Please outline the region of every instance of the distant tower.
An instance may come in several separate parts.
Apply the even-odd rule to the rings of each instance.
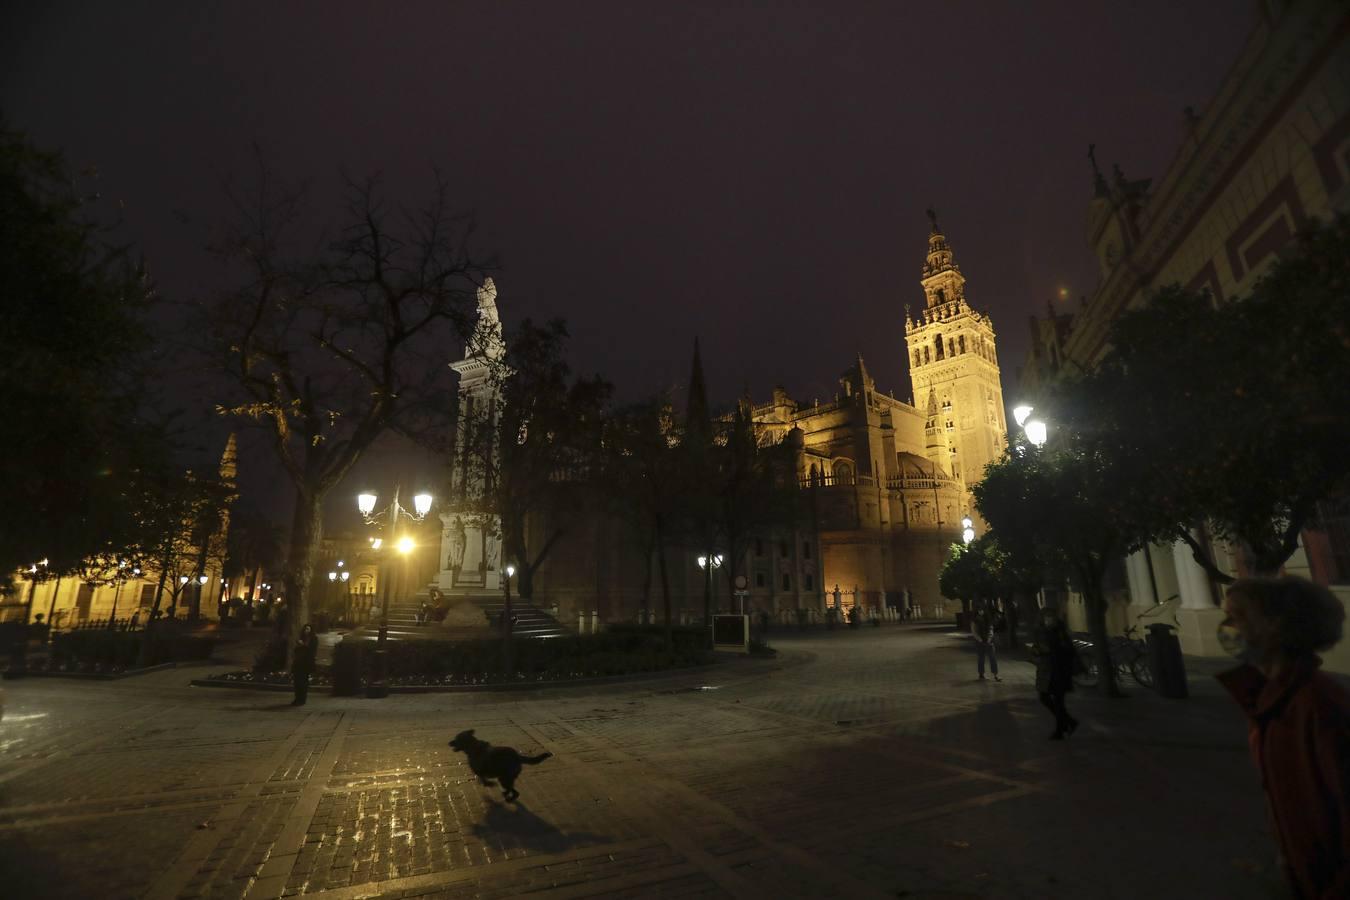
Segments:
[[[993,326],[988,316],[972,309],[965,300],[965,280],[953,258],[953,253],[938,225],[936,213],[929,208],[930,230],[927,256],[921,280],[927,301],[917,320],[906,314],[905,331],[913,395],[916,405],[928,400],[928,432],[937,427],[941,433],[926,435],[930,457],[940,445],[934,438],[941,436],[947,458],[942,467],[969,486],[979,481],[986,466],[1000,458],[1006,444],[1006,423]]]

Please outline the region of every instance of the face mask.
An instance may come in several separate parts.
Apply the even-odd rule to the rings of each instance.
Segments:
[[[1231,656],[1245,663],[1252,663],[1256,657],[1256,653],[1243,632],[1235,626],[1226,622],[1219,625],[1217,632],[1217,638],[1222,648]]]

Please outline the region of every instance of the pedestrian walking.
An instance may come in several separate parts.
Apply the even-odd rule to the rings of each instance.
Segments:
[[[1223,608],[1228,616],[1219,627],[1219,642],[1244,664],[1217,677],[1249,717],[1249,746],[1264,789],[1272,830],[1276,836],[1281,866],[1296,898],[1350,897],[1350,693],[1319,670],[1321,659],[1316,655],[1341,641],[1345,613],[1341,603],[1328,589],[1298,577],[1239,579],[1228,588]]]
[[[999,676],[995,640],[995,618],[988,609],[982,607],[975,617],[972,627],[977,647],[977,671],[979,680],[985,680],[985,664],[987,658],[994,681],[1002,681]]]
[[[1042,614],[1041,628],[1031,649],[1036,663],[1036,687],[1041,701],[1055,716],[1055,729],[1049,737],[1053,740],[1061,740],[1076,730],[1079,723],[1067,710],[1065,699],[1067,693],[1073,690],[1073,676],[1077,666],[1077,656],[1071,637],[1057,611],[1046,608]]]
[[[294,698],[291,705],[296,706],[306,704],[310,676],[314,668],[317,650],[317,637],[312,626],[307,623],[302,628],[299,636],[293,648],[293,655],[291,668],[294,687]]]

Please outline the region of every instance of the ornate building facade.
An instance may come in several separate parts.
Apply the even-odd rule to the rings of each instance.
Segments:
[[[1259,20],[1215,96],[1201,113],[1185,110],[1182,140],[1168,169],[1156,180],[1127,178],[1118,164],[1105,176],[1092,153],[1093,194],[1088,207],[1086,237],[1100,267],[1100,282],[1077,311],[1032,320],[1033,347],[1022,370],[1023,399],[1034,402],[1036,391],[1069,362],[1088,369],[1106,353],[1109,327],[1122,310],[1141,304],[1155,288],[1173,283],[1207,291],[1218,304],[1246,295],[1305,223],[1350,210],[1350,9],[1338,2],[1308,0],[1296,3],[1262,3]],[[1182,647],[1190,654],[1220,655],[1215,630],[1222,616],[1219,592],[1193,558],[1185,542],[1147,547],[1125,560],[1126,589],[1115,600],[1110,621],[1119,628],[1156,602],[1178,595]],[[1350,513],[1329,509],[1317,529],[1306,531],[1286,570],[1330,585],[1343,599],[1350,598]],[[1237,556],[1221,545],[1212,548],[1217,562],[1230,573],[1238,572]],[[1350,650],[1343,644],[1328,656],[1328,664],[1350,672]],[[1070,619],[1082,614],[1071,605]]]
[[[829,403],[800,404],[777,388],[768,403],[746,407],[761,446],[787,443],[801,490],[809,493],[810,520],[751,537],[735,570],[746,575],[747,609],[793,622],[799,610],[817,615],[829,606],[918,606],[925,615],[938,615],[945,608],[938,590],[938,573],[953,543],[961,541],[962,517],[973,514],[970,488],[1004,448],[1002,392],[991,320],[968,305],[963,277],[934,218],[919,282],[926,306],[918,319],[907,316],[904,326],[905,348],[893,362],[908,362],[914,392],[924,408],[880,391],[860,356],[840,379],[840,393]],[[452,474],[452,501],[441,517],[440,570],[434,584],[447,594],[479,595],[502,590],[499,527],[491,516],[483,516],[481,498],[486,470],[474,460],[492,452],[481,444],[486,432],[494,431],[501,399],[503,345],[495,288],[489,281],[479,293],[479,328],[461,360],[450,365],[459,375],[458,400],[461,412]],[[658,602],[645,549],[635,540],[632,528],[600,503],[572,511],[565,541],[533,575],[536,600],[566,623],[641,620]],[[677,619],[688,621],[701,616],[707,572],[698,565],[701,554],[688,548],[667,548],[668,576]],[[712,578],[713,607],[729,609],[736,605],[722,575]],[[702,374],[696,350],[690,388],[702,397]]]
[[[917,320],[906,311],[904,334],[914,403],[879,391],[861,356],[840,378],[841,393],[831,403],[798,404],[779,388],[769,403],[753,407],[753,419],[766,441],[791,440],[797,448],[799,482],[814,494],[812,504],[820,548],[823,584],[832,604],[835,585],[867,606],[912,604],[929,611],[942,607],[937,575],[953,543],[961,541],[962,517],[974,515],[970,489],[1007,446],[1002,393],[993,323],[967,303],[964,278],[954,261],[953,252],[931,209],[928,251],[920,281],[926,303]]]

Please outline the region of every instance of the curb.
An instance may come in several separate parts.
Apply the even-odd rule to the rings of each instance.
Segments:
[[[561,688],[579,686],[617,684],[646,681],[709,670],[725,664],[726,660],[683,668],[610,676],[603,676],[579,679],[527,682],[510,682],[476,685],[388,685],[388,692],[393,694],[501,692]],[[289,692],[293,689],[290,685],[199,679],[192,679],[191,686],[212,687],[270,692]],[[361,697],[365,690],[344,696]],[[771,659],[766,661],[779,662]]]
[[[118,680],[178,667],[176,662],[167,662],[147,667],[134,669],[116,673],[94,673],[26,670],[19,678],[35,677],[40,678],[61,678],[79,680]],[[18,680],[6,672],[5,677],[10,680]]]

